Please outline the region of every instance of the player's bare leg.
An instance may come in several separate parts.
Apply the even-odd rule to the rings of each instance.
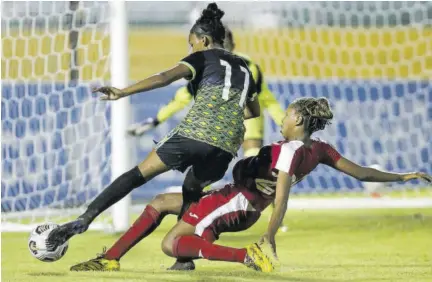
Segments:
[[[122,175],[115,180],[96,197],[89,206],[84,214],[83,214],[73,221],[65,224],[53,230],[47,239],[48,245],[54,247],[62,244],[68,240],[74,235],[82,233],[86,231],[93,220],[101,213],[127,195],[134,189],[144,184],[156,176],[169,170],[169,169],[161,160],[154,149],[152,150],[144,161],[137,166]]]
[[[243,141],[242,147],[244,152],[244,158],[258,155],[258,153],[263,144],[263,141],[259,139],[248,139]]]
[[[202,191],[208,183],[205,182],[196,178],[194,174],[193,167],[187,172],[182,188],[183,193],[182,206],[179,214],[178,215],[179,222],[185,211],[189,208],[190,204],[194,202],[198,202],[202,195]],[[195,270],[195,264],[191,258],[177,258],[174,264],[166,270],[174,270],[178,271],[187,270]]]
[[[179,220],[175,226],[171,229],[165,237],[162,242],[162,249],[164,253],[172,257],[176,257],[172,253],[172,245],[174,241],[177,236],[186,235],[194,235],[195,228],[191,225],[186,223],[181,220]],[[183,257],[181,258],[177,257],[176,263],[166,270],[186,271],[195,270],[195,265],[193,261],[194,257]]]
[[[172,257],[181,258],[187,258],[194,259],[203,258],[208,260],[232,262],[237,262],[259,271],[270,272],[274,270],[272,262],[270,258],[262,252],[260,248],[257,244],[253,244],[245,248],[240,249],[218,245],[213,243],[214,240],[207,240],[199,236],[195,235],[195,227],[181,220],[180,220],[165,237],[162,243],[162,249],[165,254]]]
[[[75,265],[70,268],[71,271],[118,271],[120,268],[119,260],[134,246],[143,239],[152,233],[160,224],[165,216],[169,214],[178,214],[180,211],[182,202],[182,197],[181,193],[168,193],[158,195],[148,204],[140,216],[134,223],[113,245],[108,251],[105,251],[94,259]]]

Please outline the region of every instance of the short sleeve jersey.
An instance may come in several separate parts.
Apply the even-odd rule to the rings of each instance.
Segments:
[[[310,147],[306,147],[302,141],[294,141],[288,142],[282,141],[261,148],[257,156],[247,158],[238,162],[233,169],[233,176],[235,183],[248,187],[250,189],[260,191],[265,198],[273,199],[275,192],[278,172],[282,171],[289,174],[293,179],[292,186],[300,181],[321,163],[334,167],[335,163],[342,157],[332,146],[325,142],[320,140],[313,140]]]
[[[180,63],[185,65],[190,68],[192,74],[189,78],[188,90],[193,96],[195,102],[184,119],[175,129],[182,136],[207,143],[235,155],[242,144],[245,130],[243,123],[245,118],[243,112],[247,100],[254,100],[256,93],[256,86],[246,61],[240,57],[232,53],[222,49],[212,49],[207,51],[196,52],[181,60]]]
[[[272,161],[271,168],[273,172],[283,171],[293,177],[293,185],[301,180],[312,171],[314,170],[319,163],[322,163],[333,167],[336,162],[341,158],[341,155],[329,144],[320,140],[313,140],[310,147],[306,147],[303,142],[299,141],[283,142],[276,143],[272,145]]]

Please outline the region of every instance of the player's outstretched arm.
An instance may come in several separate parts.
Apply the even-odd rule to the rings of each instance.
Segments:
[[[166,86],[173,82],[178,80],[182,78],[186,78],[192,76],[193,74],[190,68],[183,64],[179,64],[174,67],[170,69],[154,75],[147,78],[139,82],[128,87],[123,89],[119,89],[114,87],[102,87],[94,89],[93,92],[100,92],[104,94],[100,99],[103,100],[115,100],[132,95],[138,93],[147,91]]]
[[[267,240],[272,247],[275,257],[277,257],[275,240],[275,236],[282,222],[287,210],[287,205],[291,186],[292,182],[292,177],[287,173],[283,171],[279,171],[277,180],[276,189],[276,193],[274,203],[275,204],[268,227],[267,233],[263,236],[263,240]]]
[[[364,167],[357,164],[345,158],[341,157],[334,165],[334,168],[351,176],[361,181],[368,182],[391,182],[406,181],[414,179],[420,179],[430,183],[432,183],[432,176],[422,172],[396,173],[392,173],[383,171],[368,167]]]

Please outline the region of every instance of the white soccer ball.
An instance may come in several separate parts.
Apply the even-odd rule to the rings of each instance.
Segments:
[[[58,260],[64,256],[68,248],[68,241],[53,250],[49,250],[47,245],[46,240],[50,232],[54,229],[60,225],[52,223],[47,223],[37,226],[31,233],[28,242],[28,247],[30,252],[32,256],[42,261],[47,262],[53,262]]]

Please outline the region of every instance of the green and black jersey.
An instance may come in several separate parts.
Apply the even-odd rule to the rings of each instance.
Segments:
[[[207,143],[235,155],[242,144],[245,130],[244,125],[244,109],[247,101],[255,99],[256,91],[256,86],[253,78],[246,61],[242,58],[232,53],[222,49],[213,49],[205,51],[195,52],[179,62],[184,64],[190,68],[193,74],[187,87],[190,93],[193,95],[195,102],[183,121],[173,130],[180,135],[189,138]]]

